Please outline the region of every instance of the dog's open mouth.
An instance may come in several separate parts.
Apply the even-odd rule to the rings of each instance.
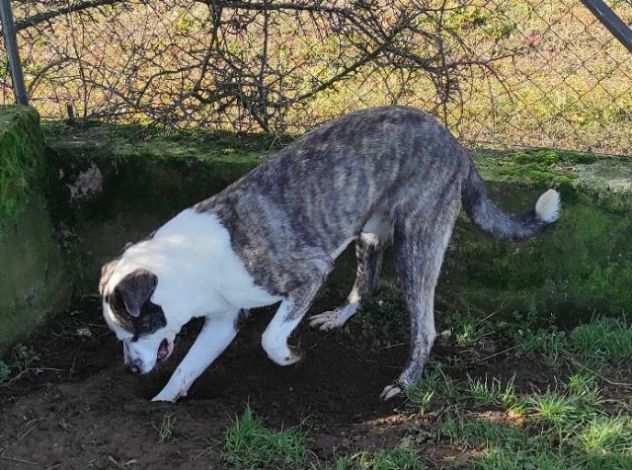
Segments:
[[[159,363],[167,359],[171,353],[169,341],[165,338],[161,343],[158,349],[157,355],[157,359]]]

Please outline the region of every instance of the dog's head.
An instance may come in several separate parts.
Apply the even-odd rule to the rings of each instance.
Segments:
[[[156,274],[142,268],[126,269],[116,260],[102,267],[99,291],[103,300],[103,314],[106,322],[123,345],[125,363],[134,373],[145,374],[153,370],[157,364],[168,359],[174,348],[175,337],[179,329],[176,325],[170,325],[161,305],[152,302],[152,298],[159,286],[160,280]]]

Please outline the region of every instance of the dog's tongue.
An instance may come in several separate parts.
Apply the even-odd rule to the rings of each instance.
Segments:
[[[167,339],[165,339],[161,342],[157,355],[159,361],[160,361],[164,360],[167,356],[169,352],[169,347]]]

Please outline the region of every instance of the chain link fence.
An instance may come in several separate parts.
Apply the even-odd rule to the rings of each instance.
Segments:
[[[631,154],[632,142],[632,56],[579,0],[488,0],[428,0],[248,1],[126,1],[104,0],[64,1],[12,1],[26,85],[31,102],[47,119],[100,120],[241,131],[300,132],[329,118],[363,107],[390,104],[412,105],[436,114],[462,140],[472,145],[548,147],[613,154]],[[5,104],[14,101],[6,59],[0,63],[0,101]],[[607,2],[625,23],[632,24],[632,1]]]

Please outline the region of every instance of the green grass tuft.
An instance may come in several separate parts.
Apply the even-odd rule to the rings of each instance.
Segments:
[[[572,351],[587,359],[592,359],[591,362],[598,361],[624,361],[632,359],[632,326],[628,323],[623,321],[611,319],[602,319],[591,323],[579,326],[573,330],[570,336],[570,347]]]
[[[1,384],[8,381],[10,376],[11,372],[10,368],[4,361],[0,360],[0,384]]]
[[[277,468],[284,469],[303,468],[306,452],[303,434],[295,430],[289,430],[277,432],[268,429],[255,417],[249,405],[241,417],[235,420],[234,424],[226,431],[223,458],[232,468],[245,469]]]
[[[578,443],[581,449],[589,456],[598,456],[617,455],[626,456],[632,459],[632,417],[601,417],[589,423],[579,434]]]
[[[482,470],[523,470],[527,469],[540,470],[569,470],[568,463],[559,455],[543,449],[539,451],[524,449],[519,449],[503,446],[497,446],[487,449],[481,458],[475,462],[474,468]]]
[[[175,418],[173,414],[168,413],[163,416],[161,422],[160,426],[156,428],[158,432],[159,438],[160,443],[164,443],[172,441],[175,437]]]
[[[477,404],[485,406],[501,406],[508,408],[518,402],[514,385],[515,376],[504,385],[498,378],[493,378],[489,379],[487,374],[483,380],[479,378],[473,379],[468,375],[465,393]]]
[[[468,448],[479,448],[500,445],[515,446],[519,446],[526,441],[526,437],[520,429],[510,424],[494,422],[480,418],[466,418],[451,416],[446,419],[441,423],[440,430],[441,435],[446,437],[450,443],[462,446]]]
[[[421,379],[415,384],[407,389],[406,394],[408,400],[423,414],[428,412],[432,407],[436,399],[447,400],[454,398],[457,392],[454,384],[451,378],[439,367],[425,371]]]
[[[409,449],[397,448],[393,449],[384,450],[378,453],[363,452],[355,455],[338,458],[335,465],[335,470],[421,470],[427,468],[415,453]]]

